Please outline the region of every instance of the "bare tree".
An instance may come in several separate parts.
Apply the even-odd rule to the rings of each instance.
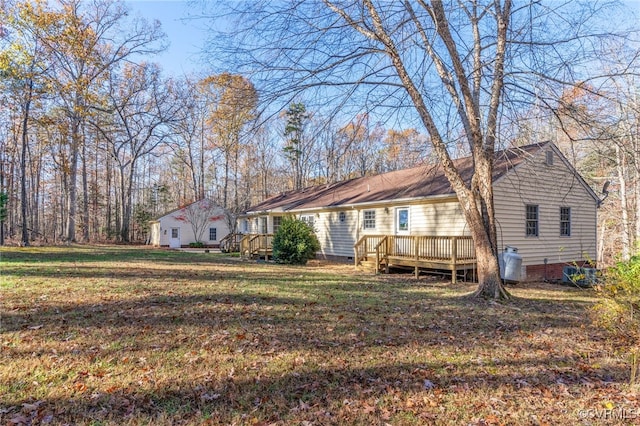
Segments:
[[[516,109],[542,91],[544,96],[555,99],[563,86],[575,84],[584,64],[594,57],[604,39],[613,31],[603,31],[606,15],[600,5],[569,2],[544,4],[534,1],[514,6],[511,0],[478,0],[466,2],[434,0],[374,1],[301,0],[286,2],[233,3],[229,6],[238,18],[229,39],[218,34],[213,50],[235,54],[238,71],[248,74],[264,94],[264,100],[278,101],[277,107],[282,108],[303,92],[315,91],[323,105],[336,106],[342,113],[367,111],[392,112],[386,117],[409,122],[419,121],[428,134],[433,150],[457,196],[475,243],[480,284],[475,295],[492,298],[508,298],[500,280],[492,179],[495,150],[505,142],[499,140],[500,123],[508,105]],[[453,152],[461,146],[473,157],[474,172],[470,179],[464,179],[453,164]]]
[[[52,58],[49,82],[58,95],[58,100],[65,110],[70,131],[69,170],[67,198],[68,212],[65,232],[67,241],[74,241],[76,237],[76,225],[78,188],[77,183],[79,161],[82,154],[83,136],[83,127],[92,105],[97,101],[96,92],[99,86],[107,78],[107,73],[119,63],[139,55],[152,54],[162,50],[163,46],[159,44],[164,36],[160,30],[159,23],[149,25],[143,21],[126,22],[128,12],[123,3],[113,0],[99,0],[88,3],[77,0],[59,0],[59,6],[55,8],[44,8],[39,3],[34,13],[39,20],[56,22],[55,31],[42,32],[41,42]]]
[[[92,121],[92,123],[106,141],[109,154],[118,167],[120,212],[121,224],[120,222],[119,236],[122,241],[129,241],[129,233],[132,214],[132,194],[139,161],[151,153],[170,136],[169,126],[176,116],[179,107],[172,97],[172,89],[161,80],[159,68],[151,64],[143,64],[138,66],[132,65],[125,66],[121,74],[112,74],[109,83],[108,105],[104,111],[108,113],[106,121]]]

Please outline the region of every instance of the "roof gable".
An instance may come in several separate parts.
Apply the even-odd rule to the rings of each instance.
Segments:
[[[205,201],[206,201],[213,204],[216,208],[218,208],[223,209],[213,201],[207,198],[203,198],[194,202],[184,205],[165,213],[158,217],[152,220],[151,221],[151,222],[155,222],[159,221],[164,218],[174,214],[195,204],[201,203]]]

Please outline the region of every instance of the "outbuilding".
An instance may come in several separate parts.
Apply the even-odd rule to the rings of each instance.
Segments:
[[[200,243],[205,247],[219,247],[221,240],[229,234],[228,216],[226,211],[209,199],[202,199],[167,213],[154,220],[150,221],[150,240],[152,245],[162,247],[176,248],[187,247],[196,243]]]

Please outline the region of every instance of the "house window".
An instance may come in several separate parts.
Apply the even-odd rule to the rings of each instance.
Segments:
[[[571,207],[560,207],[560,236],[569,237],[571,236]]]
[[[171,231],[171,238],[176,239],[179,237],[179,229],[177,228],[172,228]]]
[[[342,223],[344,223],[346,219],[346,211],[345,213],[344,211],[339,213],[339,221]]]
[[[539,205],[526,205],[526,236],[537,237],[539,234]]]
[[[267,218],[266,216],[260,218],[260,228],[259,233],[264,234],[268,233],[267,232]]]
[[[314,216],[312,215],[301,215],[299,219],[303,221],[312,228],[314,227]]]
[[[363,229],[375,229],[376,227],[376,214],[375,210],[364,210],[363,213]]]
[[[274,216],[273,219],[273,231],[274,235],[278,230],[281,224],[281,221],[282,217],[280,216]]]
[[[216,241],[217,239],[217,228],[209,228],[209,240],[212,241]]]
[[[244,221],[243,219],[243,231],[244,233],[248,233],[249,227],[249,220],[245,219]]]
[[[407,208],[402,208],[397,210],[397,231],[401,232],[402,231],[408,231],[409,229],[409,209]]]

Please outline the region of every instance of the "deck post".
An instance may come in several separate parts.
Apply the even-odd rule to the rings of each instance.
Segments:
[[[453,236],[455,237],[451,237],[451,252],[452,272],[452,284],[456,284],[457,282],[457,237]]]
[[[415,278],[418,279],[419,277],[419,270],[418,263],[419,257],[418,253],[419,241],[419,237],[417,236],[413,236],[411,237],[414,241],[414,251],[415,261],[416,261],[414,270]]]
[[[388,274],[389,274],[389,258],[390,244],[388,236],[385,236],[385,256],[386,260],[385,267],[385,273]]]

